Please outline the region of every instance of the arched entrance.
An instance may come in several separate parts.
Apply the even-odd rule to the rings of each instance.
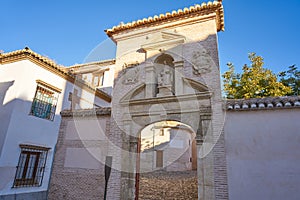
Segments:
[[[179,44],[168,50],[164,49],[165,43],[159,48],[161,44],[155,43],[155,45],[142,45],[140,51],[145,52],[145,61],[135,65],[128,65],[121,62],[129,58],[131,54],[127,54],[121,57],[116,64],[119,70],[116,76],[114,87],[114,97],[112,101],[112,116],[115,122],[112,126],[114,133],[118,133],[122,141],[122,156],[114,151],[115,157],[121,157],[120,168],[122,170],[121,177],[121,199],[136,199],[139,197],[140,173],[140,169],[146,170],[145,166],[152,167],[147,170],[156,171],[176,172],[174,175],[178,174],[176,170],[194,171],[186,169],[202,169],[196,170],[198,186],[198,199],[212,199],[214,195],[214,156],[212,151],[213,147],[217,140],[222,126],[222,103],[219,91],[217,69],[211,67],[209,71],[203,72],[200,77],[193,68],[203,65],[198,60],[197,52],[202,50],[200,49],[187,48]],[[197,162],[193,162],[193,157],[186,163],[180,166],[185,170],[180,169],[179,164],[170,164],[166,158],[167,152],[161,149],[156,147],[155,139],[152,134],[152,142],[148,139],[150,146],[145,149],[146,144],[142,146],[140,134],[143,129],[150,125],[165,121],[175,121],[189,126],[192,130],[195,140],[191,145],[196,146],[197,152]],[[137,156],[136,153],[143,149],[152,152],[147,155],[152,160],[150,164],[146,162],[140,162],[144,155]],[[181,142],[176,141],[167,143],[177,147],[181,146]],[[184,49],[189,50],[192,57],[185,58]],[[156,144],[162,148],[163,143]],[[173,162],[179,159],[179,158],[171,160]],[[179,185],[175,181],[175,186]],[[132,55],[136,55],[133,51]]]
[[[121,96],[114,104],[113,114],[114,118],[120,126],[123,140],[123,149],[128,149],[128,153],[124,153],[128,159],[122,159],[122,168],[125,172],[122,175],[122,199],[139,199],[140,173],[141,166],[146,171],[151,172],[156,171],[156,176],[168,178],[167,186],[174,182],[174,187],[180,185],[175,179],[180,179],[176,175],[189,171],[195,175],[191,178],[196,178],[194,182],[196,186],[198,181],[198,194],[204,194],[203,190],[211,191],[214,187],[204,185],[212,179],[204,181],[203,176],[204,172],[197,170],[192,170],[204,164],[199,158],[194,151],[190,151],[190,155],[186,156],[185,163],[179,166],[180,156],[173,158],[169,161],[166,156],[167,152],[162,150],[164,145],[159,141],[160,148],[156,147],[155,138],[153,139],[153,135],[149,134],[148,144],[151,144],[146,149],[146,143],[142,145],[142,141],[141,132],[145,129],[151,133],[150,125],[164,126],[163,123],[169,121],[180,123],[173,126],[167,123],[168,128],[175,132],[181,131],[185,128],[186,133],[179,133],[177,137],[182,136],[189,136],[189,145],[194,146],[198,153],[202,147],[203,142],[206,138],[206,144],[212,143],[212,108],[211,100],[212,94],[205,83],[182,76],[183,62],[178,57],[170,56],[167,54],[160,54],[150,62],[131,68],[125,69],[124,74],[117,83],[120,83],[120,87],[115,87],[114,92],[115,95],[127,93]],[[126,74],[138,72],[145,74],[145,82],[133,85],[126,85]],[[184,146],[182,142],[176,141],[176,137],[173,143],[170,139],[167,146],[177,147]],[[152,160],[150,164],[141,165],[140,159],[144,156],[148,157]],[[152,153],[138,156],[134,154],[143,149]],[[178,189],[173,194],[173,195],[184,190]],[[165,174],[159,172],[169,172],[171,176]],[[152,177],[155,183],[160,180]],[[184,184],[184,179],[180,183],[184,185],[192,185],[190,184]],[[159,130],[154,132],[159,135]],[[190,188],[185,190],[195,191]],[[213,165],[208,162],[207,166]],[[184,151],[180,153],[185,156]],[[152,138],[152,148],[150,138]],[[178,149],[173,148],[173,152]],[[167,189],[163,191],[172,191]],[[158,122],[163,124],[157,125]]]
[[[195,139],[196,135],[192,129],[188,126],[182,123],[175,121],[161,121],[153,123],[147,126],[141,131],[139,141],[139,145],[140,149],[138,149],[140,158],[140,172],[149,172],[158,170],[163,169],[169,171],[180,171],[195,170],[197,169],[196,156],[197,155],[196,148]]]
[[[138,151],[137,158],[136,193],[136,199],[197,199],[197,162],[196,133],[188,125],[175,121],[165,120],[153,123],[143,128],[140,134],[137,151]]]

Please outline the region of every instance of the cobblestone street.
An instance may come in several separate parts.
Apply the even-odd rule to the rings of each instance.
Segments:
[[[140,190],[139,199],[142,200],[188,200],[197,199],[197,171],[172,172],[160,171],[155,172],[142,174],[140,176]]]

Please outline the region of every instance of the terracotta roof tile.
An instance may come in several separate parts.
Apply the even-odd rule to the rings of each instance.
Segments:
[[[267,109],[288,108],[300,108],[300,96],[292,96],[288,97],[284,96],[285,97],[276,97],[258,98],[248,99],[230,100],[225,100],[226,110],[252,110]]]
[[[26,47],[23,49],[14,51],[6,53],[1,53],[0,55],[0,59],[3,59],[24,54],[30,55],[31,56],[54,68],[62,72],[62,73],[66,73],[66,70],[64,66],[60,65],[59,65],[52,60],[33,51],[30,48]]]
[[[111,101],[111,96],[103,91],[102,91],[91,86],[86,83],[82,80],[78,79],[76,79],[75,75],[69,72],[69,69],[64,67],[64,66],[56,64],[54,61],[31,50],[30,48],[26,47],[23,49],[14,51],[6,53],[0,53],[0,64],[7,63],[15,62],[21,60],[28,59],[54,73],[73,83],[75,83],[75,79],[76,80],[76,84],[78,84],[83,87],[87,88],[89,90],[93,91],[98,96],[109,102]]]
[[[156,22],[162,21],[167,19],[169,20],[176,17],[183,16],[198,12],[207,11],[211,11],[216,13],[217,15],[217,25],[218,31],[223,31],[224,29],[224,13],[223,8],[222,1],[215,1],[213,2],[203,3],[200,5],[198,4],[194,6],[190,6],[189,8],[179,9],[176,11],[168,12],[164,14],[156,15],[153,17],[143,18],[145,19],[130,22],[125,24],[121,23],[118,25],[106,30],[105,31],[108,36],[112,36],[114,34],[125,30],[134,28],[150,24]]]

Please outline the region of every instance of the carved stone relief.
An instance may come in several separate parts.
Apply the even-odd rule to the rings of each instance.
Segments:
[[[122,83],[126,85],[133,84],[137,83],[139,81],[138,77],[139,79],[139,68],[134,66],[132,66],[128,67],[127,64],[124,64],[125,67],[123,67],[124,78],[122,82]]]
[[[194,71],[194,75],[195,73],[197,75],[211,72],[212,63],[210,54],[204,49],[202,49],[193,53],[192,62],[193,67]]]

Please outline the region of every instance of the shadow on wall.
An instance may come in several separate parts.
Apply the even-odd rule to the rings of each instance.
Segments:
[[[7,129],[9,124],[11,114],[12,113],[8,111],[11,111],[12,105],[4,105],[4,99],[8,90],[14,83],[14,81],[11,81],[7,82],[0,82],[0,158],[1,156],[3,144],[6,136]]]
[[[19,144],[34,144],[52,148],[48,152],[46,164],[46,168],[43,174],[44,179],[42,185],[47,184],[49,177],[49,172],[51,169],[51,162],[57,135],[53,133],[49,139],[49,132],[45,132],[45,129],[50,131],[49,127],[53,126],[53,122],[59,127],[60,121],[57,114],[54,117],[54,121],[39,118],[29,114],[32,106],[32,101],[27,101],[17,98],[6,100],[8,96],[8,92],[11,86],[13,86],[15,81],[11,81],[7,82],[0,82],[0,164],[0,199],[7,197],[8,198],[15,196],[10,194],[15,193],[21,189],[14,189],[13,186],[21,150]],[[38,123],[37,122],[42,125],[38,127],[33,125]],[[5,194],[6,192],[8,196],[1,196]],[[32,118],[27,121],[26,118]],[[23,125],[19,123],[24,121]],[[26,135],[24,133],[26,127]],[[13,138],[17,136],[17,140]],[[32,134],[29,137],[27,134]]]
[[[0,106],[3,107],[3,104],[4,98],[8,89],[14,84],[14,81],[10,81],[8,82],[0,82]]]

